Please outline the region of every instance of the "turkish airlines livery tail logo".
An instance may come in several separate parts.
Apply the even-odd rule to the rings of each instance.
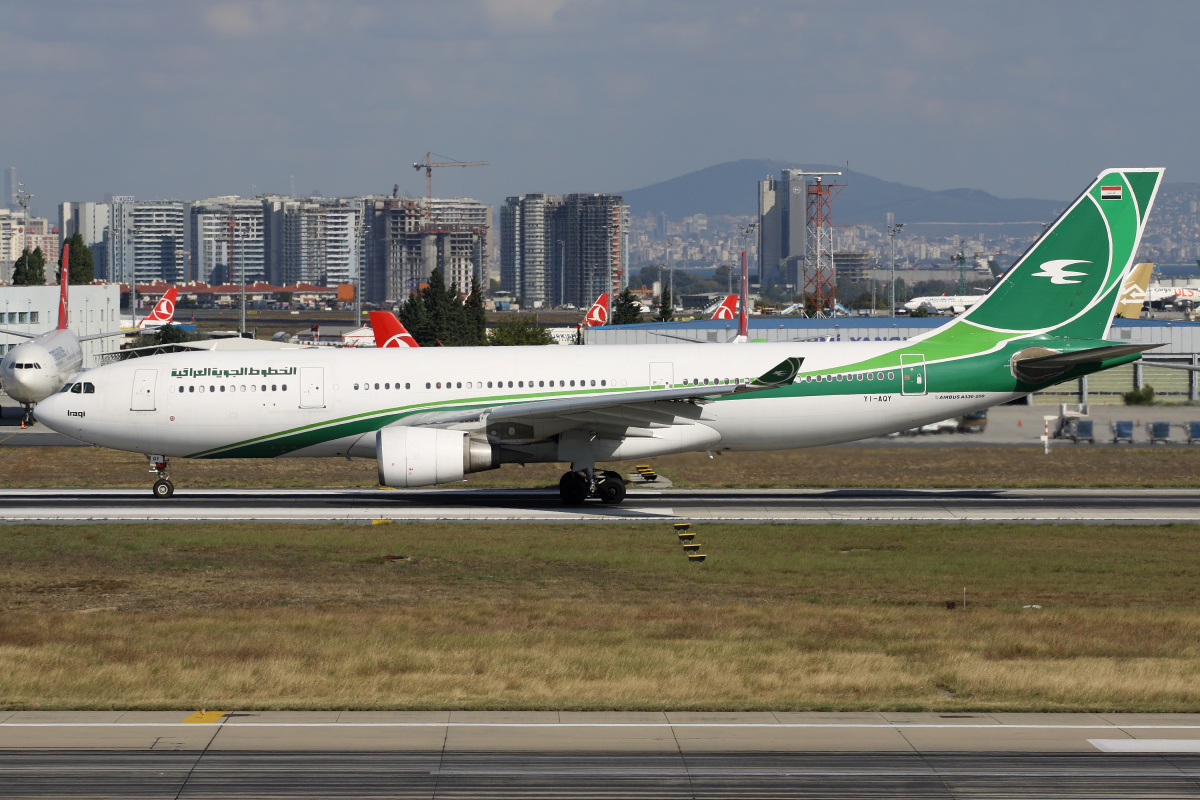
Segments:
[[[1077,284],[1082,282],[1078,280],[1071,280],[1071,278],[1086,277],[1086,272],[1068,270],[1067,267],[1076,264],[1084,264],[1092,262],[1078,260],[1063,259],[1044,262],[1041,266],[1041,271],[1030,274],[1034,277],[1049,277],[1052,284]]]
[[[736,317],[737,301],[737,295],[729,294],[713,314],[712,319],[732,319]]]
[[[609,294],[605,293],[600,295],[594,304],[588,311],[585,317],[585,322],[588,327],[607,325],[609,316]]]
[[[177,288],[171,287],[164,295],[144,321],[154,323],[166,323],[172,321],[175,309],[175,304],[177,297]]]

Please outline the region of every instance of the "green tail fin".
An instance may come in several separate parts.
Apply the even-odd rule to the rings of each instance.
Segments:
[[[987,297],[955,321],[1002,332],[1046,334],[1076,338],[1102,339],[1113,317],[1123,281],[1133,261],[1164,169],[1107,169],[1089,186],[1025,253]]]

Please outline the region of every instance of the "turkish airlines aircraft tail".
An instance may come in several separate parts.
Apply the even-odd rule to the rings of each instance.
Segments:
[[[69,245],[64,242],[62,252],[62,265],[60,275],[60,300],[59,315],[57,329],[65,331],[68,327],[68,299],[69,277]]]
[[[713,313],[712,319],[734,319],[737,315],[738,296],[735,294],[729,294]]]
[[[172,323],[177,299],[177,287],[170,287],[148,315],[137,323],[136,328],[140,330],[149,327],[159,327]]]
[[[386,311],[370,311],[369,315],[371,326],[374,333],[377,348],[419,347],[419,345],[394,314]]]
[[[600,326],[608,324],[610,307],[609,302],[609,293],[603,293],[597,299],[585,316],[584,323],[587,327]]]

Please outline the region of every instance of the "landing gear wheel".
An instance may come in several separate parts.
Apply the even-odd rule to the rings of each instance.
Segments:
[[[160,479],[153,484],[152,490],[155,498],[160,499],[165,499],[173,496],[174,487],[170,480]]]
[[[567,472],[561,478],[559,484],[560,497],[566,505],[582,505],[590,493],[587,477],[577,472]]]
[[[610,480],[610,479],[619,481],[624,485],[625,480],[621,473],[615,471],[607,470],[602,472],[603,479]]]
[[[606,471],[596,486],[596,494],[604,504],[619,504],[626,498],[626,487],[624,482],[618,474],[614,472]]]

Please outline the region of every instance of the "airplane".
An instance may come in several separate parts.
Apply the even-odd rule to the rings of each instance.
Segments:
[[[985,294],[978,295],[952,296],[925,296],[915,298],[903,304],[903,308],[911,312],[924,307],[940,314],[947,312],[955,314],[961,314],[984,298]]]
[[[700,347],[676,342],[582,348],[536,347],[413,349],[401,361],[377,349],[161,354],[102,366],[38,405],[35,416],[50,428],[90,444],[148,455],[157,475],[152,495],[165,499],[174,493],[169,470],[172,458],[345,457],[375,458],[380,485],[399,488],[461,482],[466,475],[512,463],[555,462],[569,465],[558,482],[561,501],[574,506],[594,498],[611,505],[623,501],[627,490],[620,474],[597,464],[686,452],[796,449],[854,441],[972,413],[1078,377],[1135,361],[1151,346],[1104,340],[1165,170],[1107,169],[1039,237],[992,291],[952,321],[905,341],[785,342]]]
[[[392,312],[384,311],[370,311],[368,313],[377,348],[420,347],[416,341]]]
[[[126,331],[122,330],[79,336],[68,328],[68,314],[69,272],[68,261],[69,245],[63,244],[60,301],[57,327],[42,334],[32,334],[16,330],[0,329],[2,333],[31,340],[15,346],[0,361],[0,381],[8,395],[24,406],[22,427],[31,422],[33,406],[60,390],[70,377],[81,370],[83,358],[81,341],[125,335]]]
[[[1194,287],[1181,287],[1151,286],[1147,289],[1146,300],[1153,306],[1164,308],[1168,305],[1179,307],[1189,307],[1200,303],[1200,288]]]
[[[177,288],[172,286],[164,294],[148,315],[134,322],[135,317],[123,318],[121,323],[130,329],[149,333],[153,333],[165,325],[170,324],[173,320],[177,299]]]

